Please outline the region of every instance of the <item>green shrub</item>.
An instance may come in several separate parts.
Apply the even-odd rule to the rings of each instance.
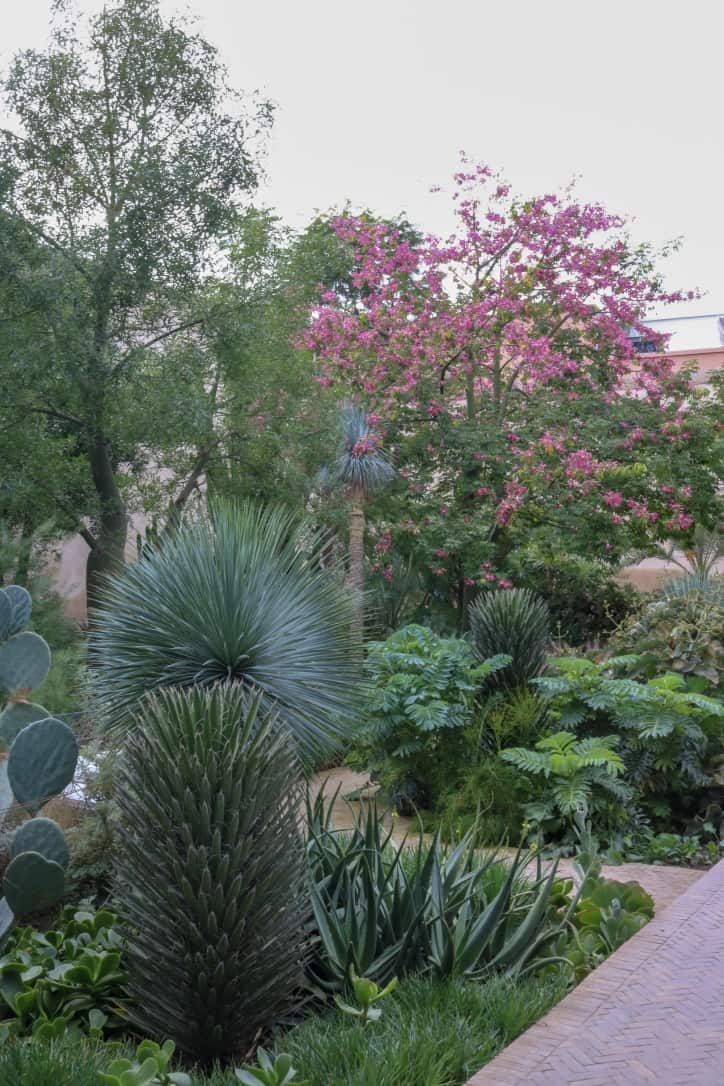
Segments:
[[[534,546],[516,549],[511,553],[509,573],[517,587],[530,589],[545,602],[549,610],[551,628],[557,637],[573,647],[608,637],[637,606],[639,595],[631,585],[618,583],[605,563],[578,555],[561,552],[550,553],[539,547]]]
[[[638,677],[652,678],[670,672],[701,679],[712,692],[721,691],[724,697],[724,605],[721,585],[709,582],[707,587],[689,580],[669,586],[647,603],[623,625],[612,640],[611,647],[616,654],[632,654],[637,657],[627,668],[629,674]]]
[[[620,744],[618,736],[578,738],[568,732],[560,732],[538,740],[534,750],[513,748],[502,751],[501,758],[523,772],[539,779],[540,796],[525,806],[524,810],[529,820],[546,835],[564,828],[571,829],[576,819],[591,817],[595,825],[598,815],[609,807],[613,799],[619,807],[632,798],[631,789],[619,779],[625,765],[615,748]]]
[[[59,928],[44,933],[30,928],[16,929],[0,959],[0,1035],[26,1035],[41,1036],[50,1029],[63,1031],[71,1027],[90,1033],[122,1029],[126,1023],[124,1008],[125,994],[122,960],[123,940],[117,926],[117,916],[108,910],[96,911],[84,904],[82,908],[67,907],[62,913]]]
[[[479,688],[486,678],[507,665],[509,658],[501,656],[477,663],[471,645],[460,638],[439,636],[427,627],[413,625],[402,628],[382,642],[371,642],[364,670],[368,681],[364,729],[358,748],[368,766],[380,773],[383,785],[399,809],[403,810],[413,802],[417,806],[429,806],[434,800],[437,788],[465,758],[470,739],[465,730],[472,722]]]
[[[70,859],[66,874],[69,895],[75,900],[90,899],[97,904],[105,903],[111,893],[118,839],[118,829],[120,814],[115,795],[116,773],[119,754],[115,748],[95,740],[83,746],[84,761],[82,779],[85,804],[81,820],[65,832],[70,851]]]
[[[142,717],[129,732],[119,769],[120,845],[117,861],[116,897],[125,925],[133,1023],[146,1035],[173,1039],[182,1051],[204,1062],[245,1052],[276,1017],[297,1006],[303,975],[309,903],[299,825],[299,771],[291,742],[274,715],[263,712],[261,693],[250,697],[241,686],[162,692],[145,700]]]
[[[530,798],[524,780],[514,768],[494,756],[482,758],[471,765],[461,765],[456,776],[438,798],[434,814],[425,818],[425,828],[439,828],[443,840],[456,841],[474,827],[477,838],[481,843],[493,846],[505,842],[516,846],[521,839],[524,820],[523,804]]]
[[[581,737],[601,736],[616,730],[620,738],[617,749],[625,764],[625,781],[636,789],[637,800],[655,815],[669,815],[673,807],[691,802],[692,797],[703,792],[709,780],[707,767],[711,759],[721,754],[724,731],[724,704],[691,690],[681,675],[671,673],[643,682],[613,677],[617,668],[635,665],[636,657],[612,658],[600,665],[582,658],[559,658],[551,661],[552,675],[534,680],[561,727],[573,730]]]
[[[358,678],[351,648],[351,602],[339,579],[322,568],[324,538],[286,511],[245,504],[218,504],[210,518],[189,524],[107,584],[91,638],[94,684],[106,721],[114,727],[125,724],[145,692],[170,687],[211,686],[219,682],[244,684],[263,691],[268,709],[273,702],[306,757],[313,758],[346,732],[345,724],[355,715],[355,690]]]
[[[547,606],[541,599],[527,589],[512,589],[482,593],[471,606],[469,612],[472,638],[478,658],[483,659],[504,654],[512,658],[511,663],[488,681],[487,688],[503,687],[508,689],[523,686],[532,678],[541,674],[545,666],[547,649],[550,638],[550,618]]]

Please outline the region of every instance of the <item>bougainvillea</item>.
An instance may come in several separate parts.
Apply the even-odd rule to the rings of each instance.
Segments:
[[[413,554],[427,573],[430,589],[463,610],[468,596],[482,586],[506,584],[505,559],[517,537],[556,533],[569,549],[616,560],[624,550],[663,538],[687,538],[694,524],[710,517],[716,482],[709,411],[689,372],[678,372],[664,353],[666,341],[641,322],[655,307],[695,296],[664,290],[650,247],[632,244],[622,219],[597,204],[578,203],[572,190],[521,200],[488,167],[464,162],[451,193],[458,227],[449,238],[417,237],[368,216],[336,218],[333,228],[354,254],[356,298],[323,292],[302,342],[319,359],[321,383],[338,385],[365,403],[383,441],[394,450],[401,474],[387,524],[395,551]],[[656,342],[658,352],[638,357],[636,337]]]

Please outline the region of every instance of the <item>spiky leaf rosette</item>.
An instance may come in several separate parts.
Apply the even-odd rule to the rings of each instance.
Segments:
[[[91,651],[96,663],[95,686],[110,726],[123,726],[145,692],[168,686],[212,685],[218,682],[240,683],[261,689],[275,703],[306,759],[328,749],[345,731],[354,711],[353,704],[358,675],[350,645],[351,602],[338,578],[323,569],[319,558],[324,541],[291,513],[248,503],[217,505],[209,518],[183,527],[172,538],[107,584],[101,608],[96,612]]]
[[[348,488],[357,495],[367,495],[391,482],[396,473],[386,452],[379,447],[377,436],[371,427],[366,412],[360,407],[353,405],[346,405],[342,413],[340,450],[329,473],[331,478]]]
[[[302,982],[309,908],[304,852],[299,830],[300,776],[294,745],[282,725],[262,708],[263,697],[237,687],[217,686],[210,690],[164,691],[145,699],[138,727],[130,730],[120,769],[117,792],[122,816],[115,892],[126,924],[129,991],[133,998],[135,1022],[143,1034],[171,1038],[189,1055],[204,1062],[248,1051],[260,1029],[266,1029],[277,1016],[293,1009]]]
[[[483,660],[499,654],[506,654],[512,657],[510,665],[487,680],[488,686],[519,687],[541,674],[545,666],[547,649],[550,638],[550,618],[548,608],[543,600],[527,589],[511,589],[484,593],[470,607],[470,622],[473,641],[477,655]]]

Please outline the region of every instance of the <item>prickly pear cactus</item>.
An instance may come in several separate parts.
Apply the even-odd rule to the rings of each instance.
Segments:
[[[64,870],[70,857],[62,830],[51,818],[35,817],[48,800],[63,791],[72,780],[76,767],[78,752],[76,740],[67,725],[30,700],[30,693],[44,681],[50,668],[50,651],[45,641],[36,634],[25,630],[31,611],[31,597],[22,587],[12,586],[0,590],[0,692],[8,701],[0,717],[0,751],[9,749],[9,753],[0,755],[0,824],[11,806],[20,805],[31,817],[14,832],[10,848],[11,858],[3,880],[4,897],[0,898],[0,947],[10,932],[17,916],[51,906],[61,898],[64,890]]]

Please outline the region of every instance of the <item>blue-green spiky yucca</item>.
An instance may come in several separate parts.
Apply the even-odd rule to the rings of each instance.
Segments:
[[[274,702],[306,761],[326,751],[343,735],[353,713],[358,673],[350,643],[351,601],[336,572],[322,569],[323,538],[289,511],[246,503],[217,503],[208,517],[181,527],[174,535],[106,584],[91,640],[95,687],[104,716],[110,727],[123,727],[145,693],[168,687],[185,688],[226,683],[262,690],[267,708]]]

